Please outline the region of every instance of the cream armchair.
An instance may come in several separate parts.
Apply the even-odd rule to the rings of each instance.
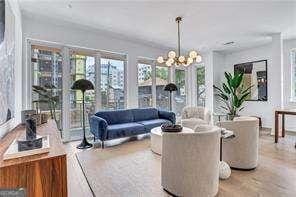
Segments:
[[[222,155],[223,161],[227,162],[230,166],[230,167],[243,170],[251,170],[257,167],[258,161],[259,125],[258,119],[254,117],[239,117],[231,121],[222,121],[217,123],[217,125],[228,130],[233,130],[235,137],[230,140],[223,141],[223,151]]]
[[[198,125],[205,124],[210,124],[211,122],[211,112],[205,108],[203,107],[201,107],[185,106],[182,111],[181,124],[182,126],[187,127],[193,129]]]
[[[203,132],[189,133],[163,133],[161,176],[161,182],[163,189],[177,196],[195,197],[198,196],[214,196],[218,193],[219,179],[219,152],[220,148],[219,144],[220,136],[220,128],[216,127],[211,127],[211,129]]]

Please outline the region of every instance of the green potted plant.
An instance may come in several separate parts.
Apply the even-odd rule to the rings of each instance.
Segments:
[[[32,87],[34,92],[35,92],[39,95],[39,99],[32,102],[36,104],[36,108],[37,114],[39,110],[38,107],[40,104],[41,103],[45,103],[47,104],[50,111],[50,115],[51,119],[54,119],[59,129],[60,127],[58,120],[57,122],[56,112],[56,108],[59,101],[59,96],[57,95],[55,95],[54,90],[57,88],[53,85],[48,84],[43,87],[44,86],[33,85]],[[40,112],[41,123],[43,123],[47,121],[48,117],[47,116],[49,115]]]
[[[242,107],[242,106],[244,102],[248,97],[251,93],[251,90],[252,86],[246,87],[245,88],[242,82],[243,82],[243,77],[244,73],[236,73],[232,74],[228,72],[225,72],[224,75],[226,79],[226,83],[222,83],[222,87],[220,88],[214,85],[214,88],[217,92],[216,96],[217,95],[220,99],[224,105],[219,107],[225,110],[229,116],[229,117],[232,121],[234,117],[238,116],[238,112],[242,110],[245,107]]]

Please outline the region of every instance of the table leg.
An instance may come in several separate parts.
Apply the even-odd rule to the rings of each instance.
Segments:
[[[285,114],[282,114],[282,137],[285,137]]]
[[[278,113],[276,110],[275,115],[275,143],[279,142],[278,141],[278,132],[279,134],[278,127]]]

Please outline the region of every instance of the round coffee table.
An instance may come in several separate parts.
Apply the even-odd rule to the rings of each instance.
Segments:
[[[150,133],[151,139],[151,148],[152,152],[156,153],[157,154],[161,155],[162,151],[162,132],[161,127],[156,127],[152,129],[151,130],[151,135]],[[191,129],[186,127],[183,127],[182,131],[178,133],[193,133],[195,132]]]

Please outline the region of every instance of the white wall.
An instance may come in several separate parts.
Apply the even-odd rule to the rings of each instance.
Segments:
[[[281,68],[279,54],[280,56],[280,42],[277,38],[276,41],[266,45],[245,50],[236,52],[229,53],[224,55],[224,66],[219,64],[214,64],[214,78],[215,84],[221,84],[221,79],[224,79],[223,73],[226,71],[233,72],[233,65],[235,64],[259,60],[263,60],[267,59],[268,63],[267,67],[268,73],[268,102],[258,101],[247,101],[245,104],[245,109],[241,113],[241,115],[254,115],[262,117],[263,126],[266,127],[273,128],[274,122],[274,110],[281,107],[281,102],[283,101],[283,108],[292,107],[296,107],[296,104],[290,102],[291,73],[290,64],[290,51],[292,48],[296,48],[296,40],[284,40],[283,45],[283,68]],[[286,128],[289,130],[296,130],[296,124],[292,124],[294,123],[296,117],[287,118]],[[283,69],[283,82],[281,79],[281,69]],[[281,89],[283,89],[283,97],[281,97]],[[216,101],[215,105],[219,105]],[[220,61],[223,62],[223,57]]]
[[[14,67],[15,76],[15,117],[6,123],[0,126],[0,138],[8,131],[18,125],[21,121],[22,98],[22,67],[22,20],[19,5],[17,1],[13,0],[7,0],[6,3],[10,6],[15,17],[15,69]]]

